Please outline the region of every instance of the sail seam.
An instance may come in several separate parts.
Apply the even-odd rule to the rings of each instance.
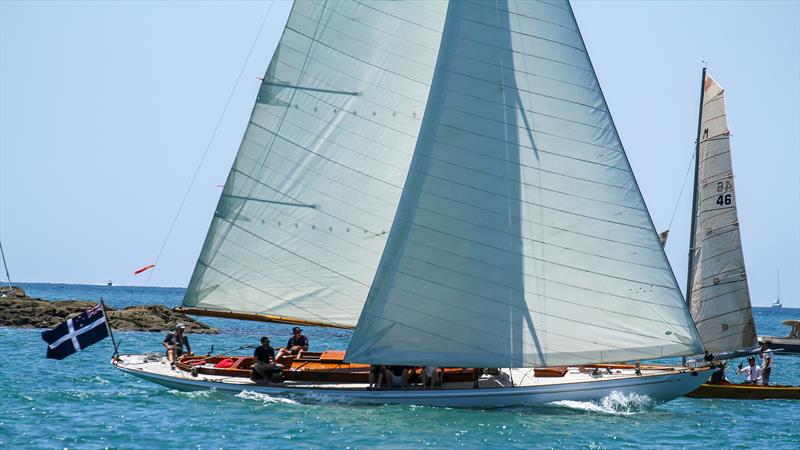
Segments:
[[[497,250],[543,262],[558,264],[553,261],[541,258],[537,258],[520,253],[487,244],[454,234],[408,221],[413,226],[476,244]],[[585,254],[599,258],[622,262],[642,267],[648,267],[661,270],[668,270],[663,267],[653,266],[615,258],[589,252],[575,248],[552,244],[529,237],[520,236],[524,241],[536,244],[543,244],[548,246]],[[467,224],[480,228],[491,230],[503,234],[512,235],[512,233],[504,232],[501,230],[480,225],[476,223],[467,222]],[[425,212],[438,215],[443,216],[449,219],[453,218],[433,210],[424,209]],[[542,225],[535,222],[524,221],[532,225]],[[579,267],[565,266],[581,270]],[[513,219],[521,219],[516,216],[512,216]],[[649,251],[655,249],[647,248]],[[497,216],[502,214],[495,213]]]
[[[559,27],[572,32],[578,32],[573,28],[571,28],[559,23],[551,21],[534,16],[523,14],[519,12],[504,9],[498,5],[493,9],[499,12],[506,13],[506,14],[530,19],[538,21]],[[472,5],[486,9],[491,9],[482,2],[478,1],[462,0],[463,1],[468,1]]]
[[[736,280],[722,281],[715,285],[703,285],[693,288],[693,293],[698,293],[699,291],[716,288],[725,286],[730,284],[741,283],[743,282],[746,283],[746,279],[739,279],[741,280]],[[706,299],[698,303],[702,303],[705,301],[710,299]]]
[[[360,300],[353,297],[349,294],[331,285],[325,284],[308,277],[301,272],[294,270],[275,260],[259,253],[254,252],[247,247],[232,241],[232,244],[251,254],[256,257],[275,265],[282,269],[297,275],[300,275],[305,281],[309,281],[316,284],[321,288],[325,289],[329,289],[339,294],[343,297],[352,299],[353,300]],[[228,256],[223,253],[219,253],[216,255],[221,255],[236,262],[250,270],[252,272],[276,281],[286,287],[294,290],[298,290],[297,286],[286,284],[270,276],[269,273],[261,270],[255,269],[238,261],[238,260]],[[323,300],[324,303],[341,308],[341,305],[334,305]]]
[[[309,309],[301,307],[293,303],[293,302],[274,295],[265,290],[259,288],[242,280],[223,272],[216,267],[210,266],[206,266],[207,268],[216,272],[233,281],[248,287],[256,291],[263,293],[292,305],[293,306],[298,309],[321,319],[324,321],[329,321],[326,318],[317,314],[313,311]],[[240,298],[239,301],[257,306],[262,306],[255,302],[244,298]]]
[[[284,137],[269,130],[263,129],[290,144],[307,151],[341,167],[346,168],[379,182],[393,187],[402,191],[402,187],[390,183],[333,160],[296,143],[291,142]],[[610,223],[637,228],[646,229],[647,228],[636,225],[619,222],[581,214],[527,201],[520,198],[521,203],[529,204],[569,214],[579,216]],[[503,195],[497,193],[447,179],[430,175],[432,177],[470,189],[477,190],[492,195]],[[567,192],[561,191],[549,190],[564,195],[589,201],[602,202],[602,201],[579,196]],[[636,210],[641,210],[641,209],[626,205],[619,204],[607,203],[618,207]],[[338,181],[324,175],[320,172],[316,172],[321,176],[329,179],[334,182]],[[277,156],[296,163],[296,162],[276,153]],[[412,169],[407,173],[416,173]]]
[[[576,101],[560,98],[561,97],[548,96],[544,94],[517,87],[514,87],[515,90],[533,95],[540,96],[577,105],[607,113],[606,110]],[[394,71],[389,70],[360,59],[353,57],[354,56],[343,53],[342,54],[351,58],[363,64],[371,66],[400,77],[408,79],[406,76]],[[443,69],[442,73],[451,73],[487,83],[494,84],[492,81],[460,72]],[[287,44],[281,44],[285,47],[299,52],[299,50]],[[320,41],[315,41],[333,50],[338,51]],[[297,69],[297,68],[286,62],[282,63],[288,67]],[[522,54],[526,56],[537,57],[535,54]],[[293,29],[291,30],[301,35],[303,34]],[[310,36],[303,35],[305,37],[310,39]],[[430,86],[419,83],[426,87]],[[320,63],[322,65],[329,66],[323,63]],[[418,64],[424,65],[422,62]],[[503,86],[507,88],[511,86]],[[591,89],[589,90],[593,91],[595,90]]]
[[[713,154],[705,158],[700,161],[700,164],[704,164],[707,161],[713,158],[720,157],[718,156],[723,156],[730,153],[730,150],[727,150],[722,152]]]
[[[727,295],[738,293],[742,291],[747,290],[747,286],[728,291],[722,292],[718,294],[708,297],[703,297],[703,301],[707,301],[714,300],[720,297]],[[721,286],[727,284],[733,284],[729,282],[722,283],[716,286]],[[703,292],[698,290],[697,294],[703,295]],[[739,280],[741,281],[747,281],[746,280]],[[693,296],[695,293],[693,291]]]
[[[594,161],[551,151],[546,149],[530,147],[521,143],[516,143],[520,147],[560,157],[585,163],[613,169],[627,173],[628,170]],[[342,125],[341,128],[352,134],[374,142],[390,150],[403,151],[401,150],[387,146],[379,141],[375,141],[368,137],[349,130]],[[599,145],[585,142],[579,142],[579,143],[618,153],[621,151],[616,148],[600,146]],[[476,134],[469,130],[460,128],[449,124],[441,123],[440,126],[451,128],[458,131],[470,134]],[[387,129],[408,135],[404,132],[368,119],[363,119],[381,126]],[[305,93],[319,102],[335,107],[337,106],[311,94]],[[497,142],[504,143],[502,139],[486,135],[482,135],[478,135]],[[460,149],[467,150],[475,154],[486,155],[485,153],[478,152],[461,147],[455,147]],[[275,132],[264,127],[259,126],[262,130],[275,134]],[[466,114],[470,114],[457,109],[447,108],[447,109]],[[265,109],[261,109],[266,113],[278,117]],[[560,136],[551,135],[557,138],[566,139]],[[300,126],[290,121],[288,121],[296,126]],[[483,118],[480,115],[475,117]],[[324,139],[330,142],[334,142],[327,139]],[[529,111],[537,114],[535,111]],[[534,130],[535,132],[540,133],[539,131]],[[524,166],[528,168],[533,166]]]
[[[750,306],[745,307],[719,314],[701,319],[696,322],[698,324],[710,320],[717,319],[724,316],[733,314],[738,313],[742,311],[751,310]],[[750,322],[743,322],[740,324],[746,324]],[[737,324],[732,325],[728,324],[730,326],[736,326]],[[700,302],[701,305],[704,302]]]
[[[369,285],[364,283],[329,267],[319,263],[285,247],[269,240],[233,222],[229,222],[231,226],[237,228],[254,237],[260,240],[270,244],[306,261],[311,263],[316,266],[354,282],[365,287],[369,287]],[[226,221],[228,219],[221,219]],[[305,241],[310,243],[310,241]]]
[[[650,335],[641,333],[633,332],[629,329],[621,329],[609,327],[598,324],[564,317],[538,310],[528,308],[524,308],[487,297],[478,295],[473,292],[463,291],[456,289],[440,283],[429,280],[424,280],[431,283],[455,290],[484,299],[491,302],[530,313],[534,313],[569,322],[607,330],[624,332],[630,334],[673,344],[678,344],[679,342],[671,341],[659,335]],[[406,303],[392,303],[391,307],[406,309],[438,320],[449,321],[447,317],[442,317],[414,308]],[[484,314],[484,312],[474,311],[470,310],[468,304],[464,303],[455,304],[447,302],[443,296],[442,299],[436,299],[448,305],[457,307],[475,314]],[[470,329],[484,333],[494,334],[490,331],[482,328],[470,327]],[[665,321],[655,321],[669,327],[676,325]],[[435,335],[437,334],[429,329],[425,332]],[[617,347],[610,344],[605,344],[612,347],[622,349],[625,347]],[[424,294],[414,293],[412,294],[426,297]],[[410,326],[405,322],[399,324],[403,326]],[[570,336],[571,339],[582,340],[574,336]],[[616,314],[620,314],[615,311],[604,310]],[[596,344],[596,341],[584,340],[586,342],[591,342]],[[557,334],[552,331],[548,330],[549,334]],[[400,272],[401,274],[408,275],[408,273]],[[396,288],[400,290],[405,290],[401,288]]]

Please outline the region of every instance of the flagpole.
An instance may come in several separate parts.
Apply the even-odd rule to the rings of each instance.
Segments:
[[[110,319],[106,311],[105,305],[102,297],[100,297],[100,302],[103,312],[107,329],[111,338],[114,349],[114,360],[119,360],[118,349],[114,335],[112,329],[110,325]]]

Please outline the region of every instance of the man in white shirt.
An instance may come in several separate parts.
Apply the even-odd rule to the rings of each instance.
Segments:
[[[766,386],[769,385],[769,379],[771,374],[773,358],[772,360],[772,351],[769,350],[769,343],[765,342],[762,343],[760,357],[762,361],[761,367],[762,377],[762,384]]]
[[[745,373],[746,375],[745,383],[756,384],[761,377],[762,373],[761,367],[756,364],[756,360],[754,356],[750,356],[748,359],[748,367],[743,367],[742,363],[739,364],[737,372],[738,374]]]

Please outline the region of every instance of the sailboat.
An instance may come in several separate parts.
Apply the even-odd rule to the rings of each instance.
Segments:
[[[701,96],[695,159],[695,172],[687,283],[687,303],[706,350],[720,360],[759,353],[747,279],[740,233],[731,157],[730,137],[725,106],[724,90],[704,69],[702,73]],[[739,384],[715,381],[705,384],[688,395],[694,397],[758,399],[774,398],[800,398],[800,387],[791,386]]]
[[[781,308],[782,306],[780,299],[780,274],[778,270],[777,274],[776,295],[776,300],[771,305],[772,308]]]
[[[259,386],[248,379],[252,357],[226,357],[228,368],[215,367],[220,359],[185,356],[173,371],[163,358],[124,354],[114,365],[126,373],[177,389],[249,390],[271,394],[318,394],[345,401],[475,407],[535,404],[560,400],[598,400],[614,392],[645,395],[660,403],[691,392],[709,376],[709,368],[645,366],[637,361],[703,352],[702,343],[664,252],[621,143],[568,1],[501,1],[420,2],[296,1],[263,80],[244,136],[218,204],[180,310],[191,314],[355,330],[346,351],[307,352],[285,364],[282,382]],[[406,366],[415,378],[420,367],[446,367],[442,389],[368,390],[369,367],[377,365]]]
[[[768,343],[770,348],[775,350],[776,353],[791,354],[800,354],[800,320],[795,320],[791,319],[782,321],[781,324],[790,327],[789,333],[785,336],[758,336],[759,343]],[[776,301],[770,306],[774,308],[781,308],[780,295],[780,277],[778,271],[777,278]]]

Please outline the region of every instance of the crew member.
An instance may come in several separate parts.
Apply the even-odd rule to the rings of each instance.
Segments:
[[[772,368],[772,360],[773,362],[772,353],[773,353],[769,348],[769,342],[763,342],[761,346],[761,352],[759,356],[762,362],[761,366],[761,370],[762,384],[768,387]]]
[[[442,383],[442,371],[439,367],[429,366],[425,366],[422,370],[422,375],[423,387],[424,389],[441,387]]]
[[[167,358],[172,368],[174,368],[178,357],[183,356],[184,351],[190,355],[192,354],[188,338],[185,334],[185,326],[182,322],[175,325],[175,331],[168,333],[162,343],[166,349]]]
[[[762,375],[762,371],[760,367],[756,364],[756,360],[754,356],[750,356],[747,360],[748,360],[748,367],[743,367],[742,363],[739,364],[737,372],[738,374],[745,373],[746,375],[745,383],[756,384]]]
[[[406,389],[409,385],[409,379],[411,375],[412,367],[404,366],[386,366],[384,375],[388,388],[399,388]]]
[[[283,366],[275,363],[275,350],[270,345],[269,337],[263,336],[260,341],[261,345],[254,350],[254,358],[251,375],[251,380],[255,382],[262,380],[266,382],[270,382],[272,375],[282,371]]]
[[[376,389],[381,390],[384,384],[385,367],[382,365],[370,365],[369,383],[368,390]]]
[[[306,336],[302,335],[302,330],[299,326],[292,329],[293,335],[289,339],[285,348],[280,349],[276,357],[276,362],[282,362],[285,356],[292,355],[299,358],[303,352],[308,350],[308,340]]]

